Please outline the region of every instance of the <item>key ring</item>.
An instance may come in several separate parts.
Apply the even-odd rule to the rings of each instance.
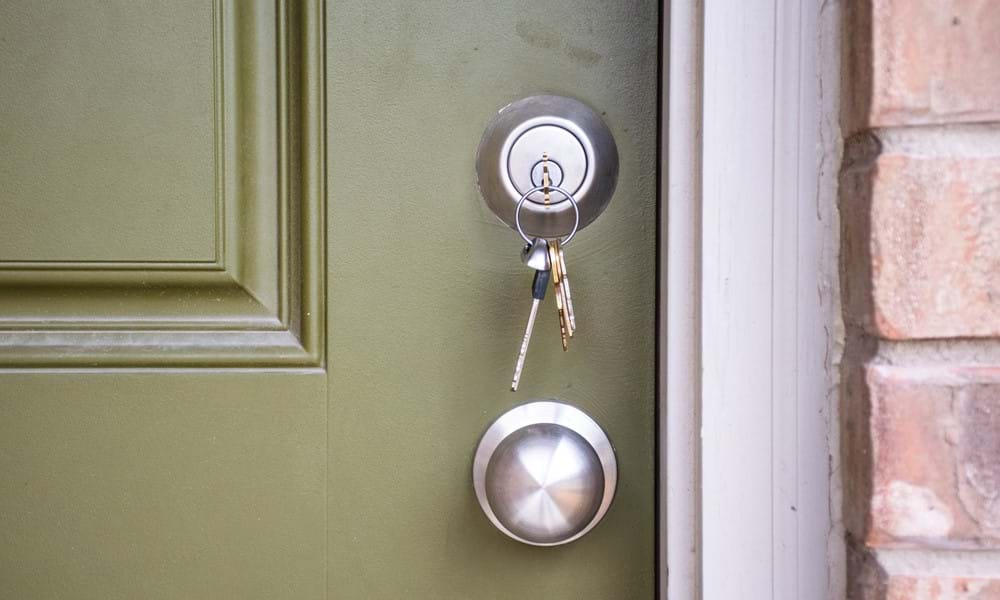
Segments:
[[[569,201],[574,211],[574,224],[572,229],[568,235],[559,242],[564,246],[570,242],[577,232],[579,227],[580,215],[577,200],[569,192],[558,186],[548,185],[550,186],[537,186],[529,190],[522,195],[517,203],[515,211],[515,225],[518,232],[527,244],[531,244],[532,240],[525,233],[522,227],[520,219],[520,214],[521,210],[528,198],[532,194],[546,189],[560,193]]]

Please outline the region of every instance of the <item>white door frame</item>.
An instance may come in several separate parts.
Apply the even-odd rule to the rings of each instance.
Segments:
[[[840,329],[836,263],[837,231],[835,189],[840,147],[837,123],[839,4],[788,0],[723,1],[666,0],[663,12],[662,138],[659,409],[660,455],[660,598],[672,600],[774,599],[803,600],[843,598],[843,551],[840,543],[835,398]]]

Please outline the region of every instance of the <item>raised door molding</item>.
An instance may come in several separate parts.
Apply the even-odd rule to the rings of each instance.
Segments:
[[[6,367],[317,366],[324,362],[325,193],[324,32],[322,0],[285,0],[276,2],[217,0],[212,7],[214,150],[215,259],[208,260],[80,260],[0,260],[0,364]],[[170,115],[166,113],[162,126],[169,127]]]

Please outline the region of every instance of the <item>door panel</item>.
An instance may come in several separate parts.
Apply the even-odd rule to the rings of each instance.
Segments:
[[[654,565],[654,362],[657,3],[650,0],[476,3],[291,0],[44,3],[17,0],[0,6],[0,265],[0,598],[651,598]],[[518,394],[507,389],[528,306],[530,274],[519,262],[520,238],[490,213],[476,191],[473,158],[483,129],[497,108],[537,92],[577,97],[602,113],[617,139],[622,167],[615,201],[567,250],[580,329],[568,353],[561,352],[553,299],[544,304]],[[522,546],[493,529],[478,507],[471,485],[471,459],[479,437],[492,420],[515,404],[550,397],[581,407],[605,428],[616,447],[620,470],[617,498],[604,522],[578,542],[557,549]]]
[[[6,373],[0,376],[0,474],[0,598],[49,598],[322,598],[324,577],[325,463],[325,376],[321,373],[123,373]]]
[[[319,2],[270,1],[122,2],[0,2],[0,274],[0,435],[0,598],[321,598],[325,592],[326,375],[324,369],[324,290],[322,107],[322,22]]]
[[[0,50],[5,86],[0,124],[0,165],[12,173],[0,187],[4,227],[19,232],[0,244],[0,361],[9,367],[318,366],[324,362],[324,160],[322,7],[320,1],[217,0],[192,6],[182,3],[147,8],[130,2],[103,3],[83,11],[23,1],[0,5]],[[194,259],[175,230],[208,231],[207,252]],[[150,63],[195,62],[200,68],[151,69]],[[121,71],[141,71],[140,83],[123,86]],[[20,28],[31,24],[42,41],[29,43]],[[156,245],[155,256],[139,250],[133,239]],[[194,154],[192,169],[182,169],[175,159]],[[67,143],[67,136],[83,137],[93,143]]]
[[[18,150],[0,160],[0,198],[4,198],[4,218],[0,220],[0,257],[7,261],[210,261],[215,259],[213,93],[213,3],[196,0],[167,3],[148,1],[110,3],[98,0],[43,3],[13,0],[1,7],[3,40],[0,49],[0,105],[0,139],[5,148],[15,144]],[[114,235],[115,245],[106,243]]]
[[[594,1],[471,3],[431,2],[332,2],[327,5],[329,170],[330,514],[329,596],[339,598],[650,598],[653,594],[654,301],[657,27],[657,3]],[[621,171],[617,196],[605,213],[567,248],[580,329],[568,353],[561,350],[553,300],[543,304],[519,393],[509,392],[511,369],[530,303],[530,273],[519,262],[520,238],[491,214],[475,189],[475,150],[489,118],[506,103],[537,92],[575,96],[604,113],[620,147]],[[582,407],[599,421],[614,442],[621,468],[618,495],[605,521],[578,542],[560,548],[533,548],[513,542],[492,528],[480,511],[470,484],[472,456],[480,435],[505,409],[530,399],[554,397]]]

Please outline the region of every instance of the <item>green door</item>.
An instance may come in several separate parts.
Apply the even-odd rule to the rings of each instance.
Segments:
[[[0,12],[0,598],[630,599],[654,597],[654,420],[657,5],[654,1],[557,0],[501,3],[323,0],[5,0]],[[482,130],[500,106],[539,92],[576,97],[601,112],[615,136],[622,161],[618,189],[610,208],[568,248],[579,330],[568,353],[561,350],[553,301],[543,304],[519,392],[509,392],[510,372],[530,302],[530,273],[519,263],[520,238],[492,215],[477,193],[474,160]],[[601,424],[615,445],[620,470],[617,498],[602,524],[577,542],[557,548],[532,548],[504,537],[481,513],[471,483],[471,461],[481,432],[508,408],[535,399],[557,399],[582,408]]]

